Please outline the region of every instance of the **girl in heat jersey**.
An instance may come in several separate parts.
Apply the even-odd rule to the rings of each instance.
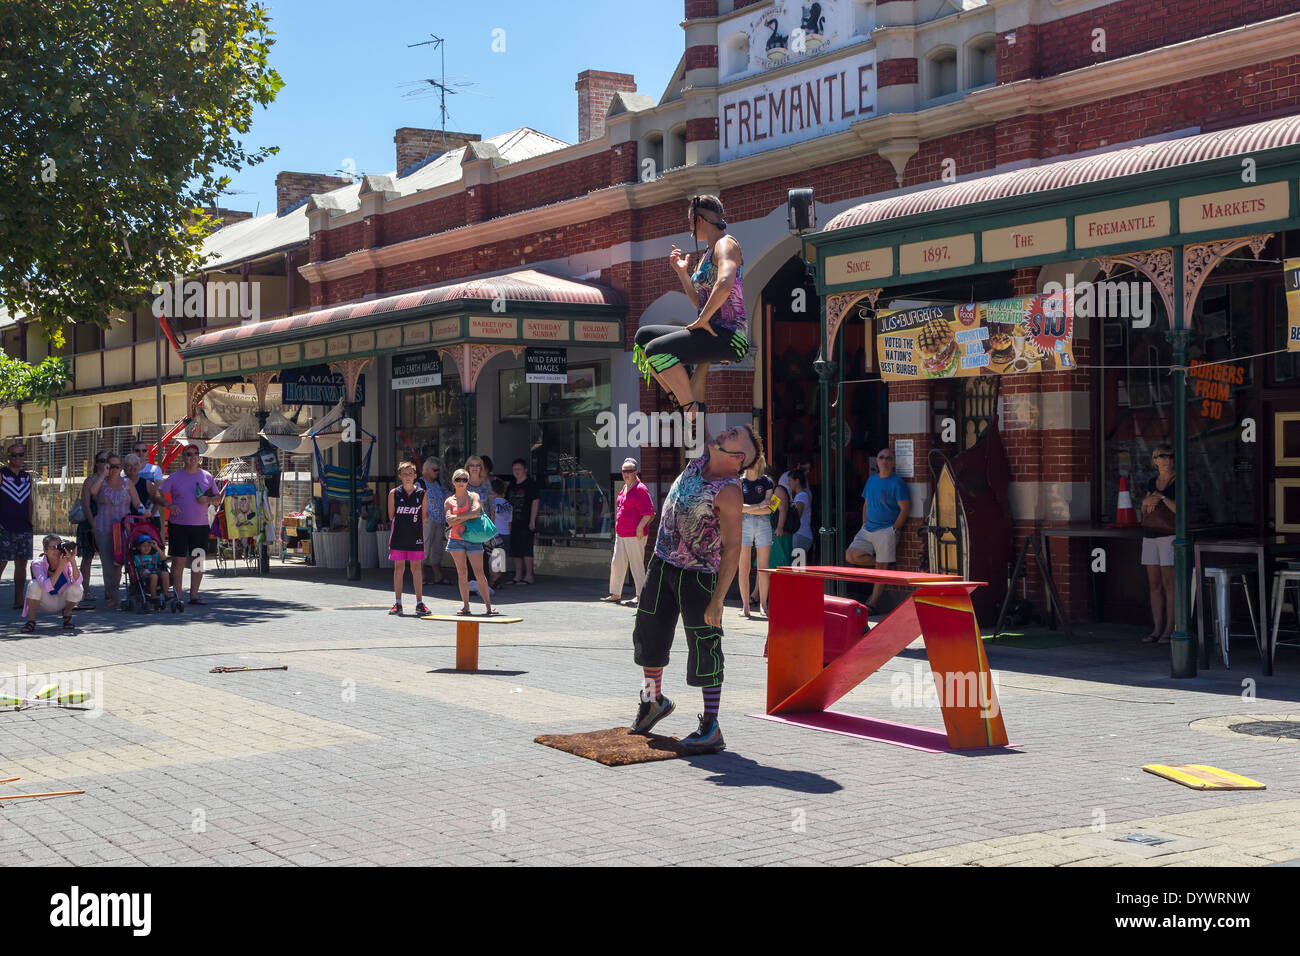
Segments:
[[[417,472],[414,464],[404,460],[398,467],[399,486],[390,490],[388,507],[391,531],[389,540],[390,558],[393,562],[395,603],[388,613],[395,615],[402,615],[401,600],[405,566],[409,563],[415,594],[417,598],[416,613],[420,617],[429,613],[422,597],[422,563],[424,558],[423,519],[426,489],[416,481]]]

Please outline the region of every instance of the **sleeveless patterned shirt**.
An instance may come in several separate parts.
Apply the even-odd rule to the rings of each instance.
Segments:
[[[689,464],[674,482],[664,500],[654,554],[669,564],[682,569],[717,573],[720,566],[722,546],[718,519],[713,508],[714,499],[720,490],[730,484],[739,484],[739,476],[714,480],[706,479],[703,473],[709,459],[707,453]]]
[[[738,267],[734,284],[727,298],[715,314],[714,319],[724,328],[747,335],[747,327],[742,284],[743,264]],[[701,261],[691,279],[698,296],[697,310],[702,311],[718,279],[718,270],[713,260],[713,247],[711,246]]]

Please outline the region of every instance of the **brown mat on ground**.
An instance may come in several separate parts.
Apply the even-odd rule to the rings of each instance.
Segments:
[[[564,735],[543,735],[535,738],[535,742],[612,767],[654,761],[671,759],[683,756],[678,739],[659,735],[632,734],[626,726],[593,732]]]

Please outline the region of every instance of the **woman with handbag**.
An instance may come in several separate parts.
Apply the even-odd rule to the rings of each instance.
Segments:
[[[454,493],[444,503],[447,532],[446,550],[451,553],[458,575],[458,583],[463,606],[457,613],[462,616],[470,615],[468,568],[472,568],[477,585],[486,607],[485,614],[491,616],[500,613],[491,607],[491,591],[485,575],[484,566],[483,540],[488,540],[496,534],[495,526],[484,512],[479,494],[468,490],[469,472],[462,468],[456,470],[453,476]],[[477,541],[471,539],[484,534],[488,536]],[[486,534],[489,526],[492,533]]]
[[[1158,474],[1147,482],[1147,493],[1141,504],[1143,542],[1141,563],[1146,566],[1153,620],[1153,631],[1143,639],[1143,643],[1170,644],[1174,623],[1174,554],[1173,545],[1176,509],[1174,456],[1171,444],[1161,443],[1153,450],[1152,458]]]

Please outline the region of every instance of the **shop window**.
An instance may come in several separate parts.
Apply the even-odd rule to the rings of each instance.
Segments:
[[[1256,353],[1254,281],[1208,286],[1201,294],[1191,321],[1190,361],[1222,362],[1225,371],[1217,376],[1189,376],[1187,389],[1188,489],[1178,489],[1179,507],[1186,507],[1190,525],[1255,525],[1260,517],[1255,478],[1257,446],[1240,442],[1240,420],[1258,415],[1252,360],[1233,362],[1232,357]],[[1151,325],[1140,329],[1132,319],[1099,319],[1102,336],[1101,390],[1094,407],[1100,439],[1100,513],[1107,521],[1114,518],[1120,475],[1126,475],[1135,503],[1156,471],[1150,455],[1157,444],[1174,441],[1172,347],[1167,340],[1168,319],[1159,296],[1153,296]]]
[[[932,100],[957,93],[957,59],[956,50],[950,47],[944,47],[930,54],[926,62],[926,82],[927,98]]]
[[[395,442],[397,460],[409,460],[421,466],[426,457],[436,456],[442,459],[444,467],[443,479],[449,481],[451,471],[460,466],[467,456],[463,446],[463,407],[459,376],[449,363],[444,363],[442,385],[435,387],[399,390],[397,394],[397,424]]]
[[[503,423],[511,421],[528,421],[532,418],[531,388],[525,378],[525,370],[520,368],[502,370],[499,374],[499,421]]]

